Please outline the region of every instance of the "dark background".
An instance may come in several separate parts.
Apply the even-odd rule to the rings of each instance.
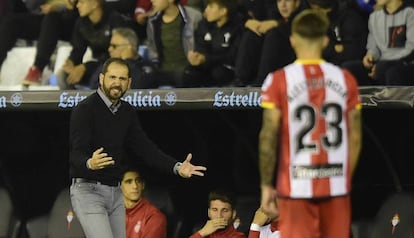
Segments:
[[[241,201],[252,201],[239,206],[239,212],[242,217],[242,229],[248,229],[260,195],[257,162],[257,139],[261,121],[261,109],[248,109],[244,110],[189,110],[167,111],[137,111],[146,132],[164,151],[182,161],[190,151],[193,155],[192,163],[208,166],[205,177],[193,178],[187,180],[161,174],[143,166],[149,186],[165,186],[171,193],[176,212],[182,215],[184,222],[182,230],[183,237],[192,232],[193,226],[205,221],[207,212],[207,193],[213,188],[224,187],[233,191]],[[68,173],[68,136],[70,111],[9,111],[0,113],[0,183],[6,186],[10,191],[17,214],[23,221],[45,214],[49,211],[58,192],[70,184]],[[414,147],[412,125],[414,121],[414,109],[387,109],[373,108],[363,110],[363,148],[359,164],[353,182],[352,200],[353,204],[353,221],[372,219],[385,199],[398,190],[413,191]]]

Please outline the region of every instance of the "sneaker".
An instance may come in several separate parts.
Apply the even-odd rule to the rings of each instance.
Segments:
[[[40,85],[41,81],[41,73],[39,69],[37,67],[33,66],[31,66],[25,78],[22,83],[25,86],[36,85]]]

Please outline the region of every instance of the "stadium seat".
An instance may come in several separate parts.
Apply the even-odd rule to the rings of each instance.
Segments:
[[[28,238],[84,238],[85,236],[79,222],[76,217],[71,206],[69,190],[68,187],[60,192],[49,214],[37,217],[26,222],[26,227]],[[162,211],[167,216],[169,238],[178,238],[176,235],[181,226],[181,219],[176,215],[173,203],[167,188],[155,186],[157,187],[150,187],[145,190],[145,197]],[[67,221],[72,217],[70,222]]]
[[[78,220],[74,213],[71,205],[69,188],[65,188],[59,193],[49,214],[43,216],[37,217],[28,221],[26,225],[27,233],[29,238],[45,238],[43,237],[52,238],[85,238],[84,233]]]
[[[20,85],[22,81],[26,75],[30,67],[33,65],[36,54],[36,46],[16,46],[9,51],[7,57],[3,63],[0,67],[0,86],[10,87]],[[69,55],[72,48],[70,44],[66,42],[59,42],[57,49],[51,60],[52,62],[52,68],[46,67],[43,72],[42,81],[42,85],[48,84],[48,80],[52,73],[56,73],[60,68],[65,61]],[[84,62],[92,59],[92,53],[89,47],[83,58]]]
[[[377,214],[373,225],[371,234],[368,238],[414,238],[414,194],[406,192],[398,192],[388,197],[382,205]]]
[[[16,217],[11,198],[7,189],[3,187],[0,187],[0,238],[15,238],[19,235],[20,222]]]
[[[260,195],[250,194],[246,194],[248,195],[239,195],[237,198],[236,203],[236,207],[237,215],[240,219],[240,225],[238,226],[238,230],[242,231],[243,233],[248,234],[252,220],[257,209],[259,208],[260,204]]]
[[[57,49],[55,61],[53,69],[53,73],[56,74],[57,72],[61,67],[69,56],[71,49],[72,51],[72,46],[69,44],[61,44]],[[92,54],[92,52],[90,48],[87,48],[87,50],[83,58],[83,62],[89,61],[93,59]]]
[[[351,238],[370,238],[371,236],[373,224],[374,223],[372,220],[368,219],[360,219],[362,220],[352,221],[351,228]]]
[[[25,76],[29,69],[33,64],[36,52],[36,47],[32,46],[26,46],[24,47],[15,47],[9,51],[7,57],[3,63],[1,67],[0,74],[0,85],[5,86],[11,86],[20,85]]]
[[[168,188],[158,185],[152,185],[148,184],[144,191],[144,195],[148,200],[162,211],[166,215],[167,221],[167,238],[179,238],[180,231],[182,226],[182,220],[179,215],[176,211]]]

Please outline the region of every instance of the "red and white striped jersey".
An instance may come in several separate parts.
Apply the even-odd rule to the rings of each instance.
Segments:
[[[277,183],[276,188],[280,196],[295,198],[308,198],[327,197],[344,195],[350,192],[351,182],[351,174],[349,161],[348,136],[349,127],[348,122],[348,115],[349,111],[359,106],[359,96],[357,83],[354,77],[348,72],[330,63],[320,60],[298,60],[284,68],[269,74],[262,85],[261,104],[262,108],[278,108],[282,112],[280,128],[277,169]]]

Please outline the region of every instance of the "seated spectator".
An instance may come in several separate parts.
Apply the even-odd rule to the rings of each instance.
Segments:
[[[370,14],[374,9],[377,2],[376,0],[354,0],[358,7],[364,12]]]
[[[336,0],[307,0],[312,9],[319,9],[327,14],[330,22],[329,32],[328,33],[329,41],[328,45],[323,52],[323,58],[329,62],[340,66],[343,62],[362,58],[366,42],[366,37],[368,33],[367,22],[365,18],[354,8],[347,4],[346,1]]]
[[[157,13],[148,19],[147,28],[148,54],[151,61],[158,67],[160,76],[158,76],[160,86],[181,87],[184,70],[188,64],[187,57],[189,51],[194,49],[194,33],[202,17],[201,12],[193,8],[187,6],[183,6],[176,0],[172,1],[168,0],[152,0],[153,11]]]
[[[257,0],[240,0],[239,3],[238,13],[242,18],[244,27],[248,21],[251,20],[263,21],[267,19],[268,18],[268,14],[270,7],[272,4],[267,1]]]
[[[290,23],[294,16],[306,6],[302,0],[278,0],[269,8],[268,19],[261,21],[254,19],[248,20],[245,25],[246,29],[240,44],[239,51],[236,62],[236,80],[238,85],[260,85],[268,73],[284,66],[291,62],[296,58],[293,50],[290,45],[289,39],[290,31]]]
[[[143,196],[143,192],[145,187],[145,182],[139,172],[134,169],[127,169],[124,174],[121,183],[121,188],[124,200],[126,211],[126,238],[167,238],[167,223],[166,216],[154,205]]]
[[[101,62],[108,58],[108,50],[110,43],[112,29],[119,27],[125,27],[130,26],[131,22],[126,19],[119,13],[108,8],[104,7],[104,0],[78,0],[76,6],[80,16],[76,21],[71,41],[72,49],[69,56],[57,74],[58,82],[60,89],[88,88],[90,84],[89,80],[94,72]],[[90,47],[94,61],[82,63],[83,56],[86,51],[87,47]]]
[[[37,85],[41,83],[42,73],[45,67],[49,64],[51,56],[55,50],[58,40],[70,41],[70,40],[75,22],[78,16],[78,13],[74,4],[71,0],[66,0],[66,5],[64,10],[47,14],[42,20],[39,34],[37,39],[36,52],[34,63],[29,69],[22,83],[24,86]]]
[[[280,236],[280,232],[278,226],[278,216],[269,216],[263,212],[261,208],[258,208],[255,213],[250,229],[249,233],[248,238],[279,238]]]
[[[51,12],[60,11],[64,8],[66,0],[44,0],[40,1],[26,1],[25,3],[29,12],[24,12],[10,13],[4,16],[1,22],[0,27],[0,67],[5,60],[7,56],[8,51],[12,49],[15,45],[18,39],[23,39],[27,40],[32,41],[37,39],[39,34],[43,17]],[[33,4],[37,2],[40,4]]]
[[[108,51],[111,58],[121,58],[127,61],[130,66],[131,71],[130,74],[132,79],[131,86],[132,89],[157,88],[156,80],[155,75],[155,69],[150,62],[146,62],[143,58],[138,55],[138,49],[139,41],[137,36],[135,32],[130,28],[116,28],[112,30],[112,34]],[[103,67],[103,62],[97,69],[90,79],[90,89],[97,89],[99,86],[99,75]]]
[[[0,1],[0,23],[4,16],[5,16],[12,13],[23,12],[28,12],[27,5],[21,0],[4,0]]]
[[[138,37],[142,40],[146,39],[146,28],[148,17],[154,14],[152,7],[151,1],[149,0],[137,0],[134,14],[134,18],[137,24],[136,26],[136,30],[138,34]]]
[[[238,15],[235,14],[237,9],[237,0],[209,0],[204,12],[204,18],[200,23],[195,33],[195,49],[189,51],[187,56],[190,66],[185,70],[184,77],[184,87],[203,87],[224,86],[228,85],[233,81],[235,60],[241,34],[242,25]]]
[[[146,39],[146,28],[148,17],[149,17],[156,13],[153,10],[151,0],[136,0],[135,12],[134,13],[134,18],[137,24],[136,27],[137,34],[139,38],[143,41]],[[179,1],[182,5],[186,5],[187,1],[188,0],[181,0]]]
[[[328,46],[323,50],[323,58],[332,63],[339,65],[346,61],[362,57],[363,51],[365,45],[367,32],[366,19],[354,8],[350,6],[343,1],[337,0],[307,0],[307,4],[314,9],[318,9],[326,13],[330,20],[330,25],[328,34],[329,40]],[[273,35],[278,33],[279,37],[273,36],[273,40],[265,40],[263,47],[263,52],[260,62],[258,75],[254,85],[258,86],[262,84],[268,73],[272,72],[292,62],[295,58],[292,48],[286,44],[280,45],[276,39],[282,38],[284,43],[291,33],[282,35],[284,32],[271,31]]]
[[[412,62],[414,61],[414,28],[414,9],[402,0],[383,0],[377,2],[383,5],[383,8],[372,12],[369,17],[369,33],[366,46],[366,53],[364,57],[354,61],[345,62],[342,66],[349,70],[358,80],[360,85],[414,85],[414,71]]]
[[[190,238],[210,238],[214,237],[217,238],[244,238],[246,237],[244,233],[236,229],[233,225],[235,218],[236,220],[237,213],[235,209],[235,201],[233,200],[233,196],[229,193],[221,191],[210,191],[208,199],[208,215],[209,219],[202,228],[195,233],[190,236]]]
[[[46,15],[43,19],[41,24],[40,33],[37,40],[36,50],[36,54],[33,66],[29,70],[24,79],[23,85],[33,85],[40,84],[43,70],[50,62],[51,57],[56,47],[58,40],[70,42],[75,22],[79,15],[76,6],[76,1],[70,0],[65,0],[67,4],[65,9],[63,11],[55,12]],[[133,0],[121,0],[115,1],[109,0],[105,0],[105,7],[116,10],[126,17],[132,17],[132,12],[130,9],[133,3]]]

